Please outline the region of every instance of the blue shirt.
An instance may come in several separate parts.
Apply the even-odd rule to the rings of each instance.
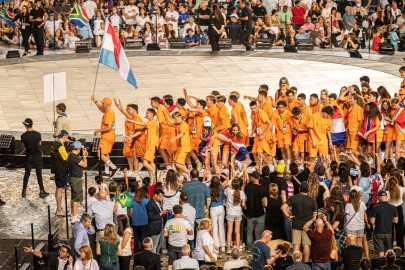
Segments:
[[[355,22],[355,18],[354,15],[345,13],[343,16],[342,21],[343,21],[345,25],[347,30],[349,31],[353,28],[352,27],[347,25],[347,21],[348,22],[352,24]]]
[[[253,270],[262,270],[267,264],[267,260],[271,258],[270,249],[271,248],[264,243],[260,241],[256,241],[253,246],[252,251],[253,256],[252,259],[251,263],[253,268]]]
[[[183,13],[182,12],[178,12],[179,16],[178,18],[178,22],[183,24],[186,23],[187,18],[188,20],[189,14],[187,11]],[[187,30],[186,28],[185,30]]]
[[[149,199],[143,198],[141,202],[142,203],[139,203],[135,201],[133,201],[132,206],[133,211],[132,216],[132,220],[133,226],[143,226],[148,224],[148,217],[147,213],[146,206],[149,201]]]
[[[310,37],[309,33],[305,33],[303,34],[297,33],[295,36],[296,39],[299,40],[306,39],[310,39]]]
[[[358,184],[362,191],[362,195],[361,197],[366,205],[369,200],[370,196],[370,194],[369,196],[370,190],[370,181],[369,177],[360,177]]]
[[[209,188],[198,180],[192,180],[184,184],[182,191],[187,192],[189,196],[189,200],[188,201],[192,207],[193,206],[196,210],[196,219],[200,219],[205,218],[205,207],[206,199],[210,198],[210,192]]]
[[[191,38],[189,35],[186,35],[185,37],[185,41],[186,45],[188,43],[195,42],[199,42],[199,39],[197,35],[193,35]]]
[[[212,208],[220,206],[224,205],[223,204],[223,199],[222,201],[223,193],[223,188],[221,184],[220,188],[220,192],[218,201],[214,200],[211,201],[211,203],[210,207]]]
[[[80,257],[80,252],[79,250],[82,245],[90,245],[88,234],[93,234],[96,232],[84,227],[82,223],[80,221],[76,221],[74,225],[73,230],[74,248],[77,256]]]
[[[319,182],[321,183],[325,183],[329,190],[330,190],[331,184],[331,180],[330,180],[327,178],[323,178],[319,177]]]
[[[398,47],[398,41],[393,41],[398,38],[398,36],[396,32],[391,32],[390,35],[390,41],[391,43],[394,47],[396,50]]]

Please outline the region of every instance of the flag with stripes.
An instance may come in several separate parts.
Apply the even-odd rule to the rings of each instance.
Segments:
[[[80,5],[76,4],[75,4],[68,18],[69,18],[69,20],[80,28],[82,28],[89,25],[89,18],[86,12]]]
[[[347,137],[346,133],[346,129],[344,124],[343,117],[339,108],[335,108],[334,113],[331,117],[332,127],[331,133],[332,143],[335,145],[342,144],[346,144]]]
[[[15,14],[12,13],[3,8],[0,8],[0,18],[3,22],[7,24],[11,27],[13,28],[17,28],[17,26],[14,22],[13,19],[14,21]]]

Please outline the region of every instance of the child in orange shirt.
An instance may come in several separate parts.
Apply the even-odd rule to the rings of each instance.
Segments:
[[[330,132],[332,128],[332,123],[330,118],[333,114],[333,108],[329,106],[325,106],[322,110],[322,112],[313,114],[311,117],[308,125],[311,145],[309,153],[313,162],[318,154],[321,157],[326,155],[329,153],[329,149],[333,149],[331,134]]]
[[[292,124],[293,126],[292,118],[293,116],[290,111],[286,109],[287,107],[287,102],[283,100],[277,102],[277,110],[273,112],[272,116],[271,121],[276,127],[277,141],[278,146],[281,150],[282,154],[285,164],[290,164],[291,160],[291,156],[292,134]]]

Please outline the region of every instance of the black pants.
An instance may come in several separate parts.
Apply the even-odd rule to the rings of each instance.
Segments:
[[[213,52],[214,51],[220,51],[219,44],[218,46],[220,35],[217,33],[216,33],[214,29],[213,29],[209,31],[209,36],[210,44]]]
[[[31,32],[30,28],[27,28],[23,30],[21,29],[23,39],[23,43],[25,51],[26,52],[28,52],[30,48],[29,39],[29,38],[31,34]]]
[[[42,175],[43,162],[42,157],[43,156],[35,155],[28,155],[27,157],[26,155],[25,168],[25,172],[23,182],[23,189],[25,190],[27,187],[30,174],[33,167],[35,167],[36,173],[37,178],[40,189],[42,192],[44,189]]]
[[[135,252],[137,253],[143,250],[142,242],[147,236],[147,225],[143,225],[145,226],[133,226],[134,244],[135,248]]]
[[[251,34],[252,30],[249,29],[247,30],[242,29],[240,36],[240,43],[246,47],[246,50],[250,50],[251,48],[250,44],[249,43],[249,38]]]
[[[398,222],[397,224],[393,224],[393,228],[395,229],[395,236],[397,244],[397,246],[401,247],[402,251],[404,251],[404,218],[402,205],[400,205],[396,207],[398,215]],[[394,237],[392,237],[392,242],[394,239]]]
[[[43,55],[45,45],[44,36],[44,28],[42,27],[40,28],[33,28],[32,31],[33,36],[36,44],[37,50],[37,55]]]
[[[129,270],[130,268],[130,264],[132,255],[131,257],[131,255],[129,256],[118,256],[119,260],[120,268],[120,270]]]

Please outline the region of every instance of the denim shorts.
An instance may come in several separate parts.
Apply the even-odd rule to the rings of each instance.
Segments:
[[[242,221],[242,216],[240,215],[241,216],[235,215],[226,215],[226,220],[231,222]]]

